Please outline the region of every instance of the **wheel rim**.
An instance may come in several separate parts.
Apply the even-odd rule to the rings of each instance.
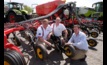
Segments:
[[[14,15],[10,15],[10,23],[15,23],[15,19],[14,21],[15,17]]]
[[[96,43],[92,40],[89,40],[89,44],[90,46],[94,46],[95,44]]]
[[[97,33],[96,32],[92,32],[92,37],[95,37],[93,38],[97,37]]]
[[[37,48],[37,54],[40,59],[44,59],[43,58],[42,52],[40,48]]]
[[[10,65],[10,63],[6,61],[4,61],[4,65]]]
[[[65,47],[64,49],[66,52],[64,53],[68,56],[71,56],[72,55],[72,51],[71,53],[69,47]]]

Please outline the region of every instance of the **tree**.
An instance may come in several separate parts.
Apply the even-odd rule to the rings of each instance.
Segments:
[[[31,13],[32,12],[32,8],[26,5],[24,5],[24,9],[27,11],[29,12],[27,13]]]

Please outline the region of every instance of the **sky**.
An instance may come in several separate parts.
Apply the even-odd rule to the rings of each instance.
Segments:
[[[66,2],[69,2],[74,1],[72,2],[76,1],[77,2],[76,5],[78,7],[84,7],[84,6],[88,7],[92,7],[92,4],[99,1],[104,1],[102,0],[66,0]],[[17,2],[24,3],[26,5],[31,6],[33,4],[42,4],[48,2],[53,1],[55,0],[11,0],[12,3],[13,2]],[[9,2],[10,0],[5,0],[3,1]]]

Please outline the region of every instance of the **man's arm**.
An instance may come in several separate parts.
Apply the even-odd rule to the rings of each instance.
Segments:
[[[51,43],[44,39],[43,39],[42,35],[42,31],[40,27],[39,29],[38,27],[36,37],[41,41],[49,45],[51,45]]]
[[[63,30],[65,34],[64,38],[67,39],[68,32],[65,26],[62,24],[62,32]]]
[[[80,38],[80,42],[76,43],[74,43],[72,44],[78,48],[84,43],[86,43],[85,40],[86,42],[86,38],[87,37],[83,36]]]
[[[44,42],[45,43],[50,46],[51,46],[51,43],[41,37],[38,37],[40,41]]]
[[[68,31],[66,30],[64,30],[65,35],[64,38],[67,39]]]
[[[54,33],[50,32],[47,37],[47,40],[49,40],[51,36],[51,35]]]
[[[52,24],[51,25],[52,35],[54,33],[53,28],[54,23]]]
[[[52,26],[48,27],[50,28],[49,31],[50,31],[47,37],[48,41],[53,33],[52,30]]]

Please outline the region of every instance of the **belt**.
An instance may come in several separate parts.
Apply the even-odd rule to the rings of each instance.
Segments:
[[[77,50],[88,51],[86,50],[77,48],[76,46],[73,47]]]
[[[56,37],[60,37],[61,38],[63,36],[57,36],[53,35]]]

